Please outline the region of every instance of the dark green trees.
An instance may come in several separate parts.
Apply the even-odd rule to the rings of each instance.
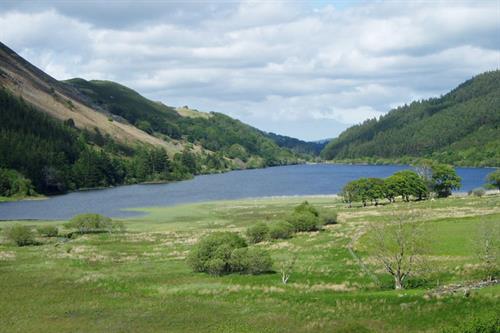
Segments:
[[[441,164],[436,164],[432,166],[432,190],[436,193],[438,197],[447,197],[451,195],[452,191],[461,187],[461,178],[457,175],[455,170],[452,166]]]
[[[405,170],[397,172],[385,179],[371,178],[362,178],[350,182],[345,185],[341,193],[343,200],[351,206],[353,202],[358,201],[362,202],[365,207],[369,201],[377,205],[380,200],[384,198],[393,203],[398,196],[403,200],[408,202],[412,198],[419,200],[427,199],[430,191],[434,191],[438,197],[445,197],[451,194],[451,191],[460,187],[460,177],[457,176],[455,170],[450,166],[437,164],[433,164],[430,172],[427,178],[423,174],[422,176],[411,170]]]
[[[236,272],[250,274],[259,274],[272,270],[272,261],[269,253],[259,248],[248,248],[245,240],[237,234],[229,232],[216,232],[202,238],[194,247],[191,251],[188,257],[188,263],[195,272],[205,272],[214,275],[221,275]]]
[[[294,208],[292,215],[288,218],[288,222],[294,227],[295,232],[314,231],[321,229],[321,221],[319,217],[319,213],[314,206],[313,206],[306,201]]]
[[[378,119],[369,119],[358,125],[352,126],[330,142],[321,153],[325,159],[341,160],[345,159],[375,162],[380,159],[397,160],[420,158],[429,158],[442,163],[469,166],[500,166],[500,114],[499,110],[500,86],[500,71],[497,70],[481,74],[462,84],[444,96],[416,102],[396,108]]]
[[[11,197],[19,196],[20,197],[28,196],[36,194],[30,180],[25,178],[22,174],[14,170],[4,169],[0,168],[0,196]]]
[[[408,202],[412,196],[420,200],[426,198],[428,194],[428,190],[424,180],[416,172],[409,170],[403,170],[405,171],[400,171],[389,177],[385,181],[385,185],[386,187],[385,192],[387,198],[393,201],[395,196],[401,196],[404,200]]]
[[[499,191],[500,189],[500,169],[497,169],[497,170],[489,174],[488,173],[487,180],[491,187],[498,189]]]

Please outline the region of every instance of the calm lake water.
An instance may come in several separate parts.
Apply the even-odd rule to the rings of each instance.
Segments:
[[[76,214],[92,212],[114,217],[127,217],[141,213],[127,211],[123,209],[156,206],[163,206],[206,201],[272,196],[331,194],[337,194],[347,182],[362,177],[386,177],[399,170],[410,168],[406,166],[331,165],[326,163],[315,165],[300,165],[251,170],[235,171],[223,174],[197,176],[193,179],[169,184],[134,185],[98,190],[78,192],[52,197],[46,200],[26,201],[0,203],[0,220],[35,219],[68,219]],[[457,168],[457,172],[462,178],[462,188],[459,190],[465,192],[484,184],[486,175],[494,169],[484,168]]]

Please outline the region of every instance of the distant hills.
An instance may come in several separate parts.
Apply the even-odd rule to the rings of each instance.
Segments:
[[[420,158],[429,158],[446,163],[462,166],[500,166],[500,71],[497,70],[481,74],[463,83],[444,96],[411,103],[392,110],[378,119],[369,119],[361,124],[350,127],[329,143],[320,154],[327,160],[338,160],[363,161],[372,163],[383,162],[405,162]]]
[[[292,138],[266,133],[223,114],[214,112],[206,113],[185,107],[175,108],[148,99],[131,89],[114,82],[77,79],[58,81],[31,64],[5,45],[0,42],[0,168],[17,171],[9,174],[27,178],[39,193],[58,193],[78,188],[97,187],[139,182],[184,179],[196,174],[222,171],[299,163],[313,158],[320,150],[316,145]],[[17,182],[11,179],[11,185]]]

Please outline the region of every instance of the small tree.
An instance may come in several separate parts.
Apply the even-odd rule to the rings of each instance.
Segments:
[[[436,164],[432,166],[432,190],[436,193],[438,197],[447,197],[451,195],[452,191],[461,187],[461,179],[456,173],[455,169],[451,166],[443,164]]]
[[[281,278],[281,280],[283,284],[287,284],[291,275],[293,272],[297,258],[295,254],[291,256],[287,256],[280,261],[279,264],[279,270]]]
[[[301,212],[299,213],[295,212],[289,217],[288,221],[294,228],[295,232],[303,232],[316,231],[320,229],[320,222],[319,217],[313,215],[313,214],[305,212]]]
[[[232,272],[230,262],[232,253],[236,249],[246,247],[247,245],[244,239],[235,233],[227,232],[216,232],[202,238],[194,247],[191,251],[187,259],[188,263],[195,272],[206,272],[212,275],[220,275]]]
[[[43,226],[37,227],[37,231],[41,236],[50,237],[57,237],[59,232],[58,228],[56,226],[50,225],[45,225],[47,226]]]
[[[426,239],[422,231],[421,224],[413,213],[397,213],[392,216],[391,222],[373,223],[370,226],[370,248],[374,255],[378,263],[384,267],[385,271],[393,277],[395,289],[403,289],[406,280],[418,270],[424,262],[425,244]]]
[[[6,238],[14,242],[19,246],[24,246],[36,244],[34,233],[30,227],[18,224],[14,225],[5,229],[5,234]]]
[[[291,225],[293,225],[296,232],[309,231],[315,231],[320,229],[321,225],[319,217],[319,213],[315,207],[305,201],[295,208],[294,211],[289,218],[288,221]]]
[[[489,184],[493,187],[499,190],[500,190],[500,169],[497,169],[497,170],[488,174],[487,179]]]
[[[252,226],[247,229],[246,234],[247,237],[249,242],[254,244],[257,243],[261,242],[269,238],[269,228],[267,224],[261,222],[256,224]]]

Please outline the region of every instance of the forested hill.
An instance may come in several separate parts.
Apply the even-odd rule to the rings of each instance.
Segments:
[[[421,157],[430,158],[441,162],[465,166],[500,166],[500,70],[482,73],[463,83],[444,96],[416,102],[395,109],[378,119],[371,119],[348,129],[330,142],[321,153],[324,158],[330,160],[363,160],[367,162],[377,162],[377,160],[396,160],[403,161]]]
[[[288,148],[297,153],[302,154],[309,154],[315,156],[319,155],[328,142],[329,141],[314,142],[310,142],[301,140],[291,137],[277,134],[271,132],[264,134],[271,139],[279,145],[279,146]]]
[[[80,79],[57,81],[21,57],[5,45],[0,42],[0,196],[21,196],[31,193],[58,193],[81,188],[100,187],[131,183],[185,179],[197,174],[288,164],[302,162],[312,157],[280,146],[263,132],[230,117],[216,112],[206,113],[184,107],[174,108],[147,99],[136,92],[117,83],[106,81],[87,81]]]
[[[133,90],[114,82],[93,80],[88,81],[79,78],[65,81],[70,85],[86,96],[96,107],[104,109],[112,114],[123,118],[143,131],[167,141],[172,140],[179,140],[194,144],[208,150],[221,153],[225,157],[238,160],[250,167],[257,167],[279,165],[292,163],[299,160],[297,154],[286,148],[281,147],[259,130],[223,114],[215,112],[208,113],[190,109],[186,106],[176,109],[157,102],[152,101],[142,96]]]

